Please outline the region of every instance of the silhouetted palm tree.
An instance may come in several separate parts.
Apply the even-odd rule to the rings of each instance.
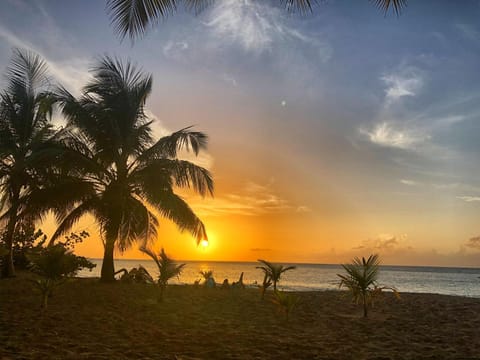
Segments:
[[[391,290],[398,296],[396,289],[392,287],[386,286],[379,287],[377,282],[378,278],[380,262],[378,253],[373,255],[370,255],[368,259],[355,257],[351,264],[341,264],[347,273],[347,275],[338,274],[341,280],[340,283],[340,287],[345,287],[350,291],[355,302],[361,302],[363,306],[363,316],[367,318],[368,312],[368,307],[370,304],[374,295],[385,289]]]
[[[34,204],[41,204],[41,198],[55,198],[56,216],[60,224],[53,236],[51,242],[66,232],[85,214],[93,214],[99,226],[104,245],[104,255],[101,273],[101,281],[114,281],[113,253],[116,245],[122,252],[138,240],[145,242],[155,238],[158,224],[158,214],[173,221],[181,231],[186,230],[192,233],[198,241],[207,237],[204,225],[185,201],[173,191],[174,187],[191,188],[203,196],[213,193],[213,181],[209,171],[188,161],[177,159],[177,153],[180,149],[191,150],[196,154],[206,147],[207,139],[205,134],[186,128],[164,137],[155,142],[151,133],[151,123],[144,111],[145,102],[151,91],[152,77],[138,71],[130,64],[104,57],[93,71],[93,80],[85,87],[82,95],[77,99],[64,89],[59,90],[59,101],[69,125],[75,129],[70,132],[70,151],[63,157],[64,163],[69,159],[75,170],[70,169],[70,176],[60,179],[56,186],[36,193]],[[49,208],[36,207],[35,211],[45,213]]]
[[[35,188],[41,186],[48,170],[55,162],[56,157],[59,153],[61,131],[55,131],[50,123],[55,97],[45,89],[48,87],[47,64],[35,53],[15,49],[11,64],[7,70],[7,87],[0,96],[0,209],[2,213],[0,221],[6,225],[3,237],[7,251],[4,261],[2,272],[4,276],[15,276],[12,254],[13,237],[16,225],[22,218],[22,205],[25,196]]]
[[[183,269],[186,264],[181,264],[177,265],[172,259],[168,257],[163,248],[158,255],[149,248],[142,246],[140,250],[151,257],[157,265],[159,272],[158,280],[158,284],[160,288],[159,301],[163,301],[163,295],[166,288],[169,280],[180,275]]]
[[[144,35],[148,27],[160,19],[174,13],[180,4],[184,4],[187,9],[192,9],[197,13],[215,1],[216,0],[107,0],[107,10],[116,32],[123,38],[127,35],[133,40]],[[318,0],[279,0],[277,1],[289,11],[297,11],[301,13],[306,13],[311,11],[313,6]],[[397,15],[407,5],[407,0],[369,0],[386,13],[392,7]],[[256,0],[260,2],[265,0]]]
[[[255,268],[260,269],[265,273],[264,285],[266,280],[270,279],[273,283],[274,289],[275,292],[277,289],[277,284],[279,281],[283,273],[290,270],[296,269],[296,266],[290,266],[284,267],[283,265],[279,264],[274,264],[264,260],[259,259],[258,261],[263,264],[263,266],[259,266]]]

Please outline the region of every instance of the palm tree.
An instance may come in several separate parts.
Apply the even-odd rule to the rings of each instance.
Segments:
[[[280,280],[282,274],[287,271],[291,270],[296,269],[296,266],[289,266],[285,267],[280,264],[274,264],[264,260],[259,259],[258,261],[264,265],[255,268],[260,269],[265,273],[264,285],[269,278],[273,282],[274,290],[275,292],[277,289],[277,284]]]
[[[216,1],[216,0],[107,0],[107,10],[110,16],[111,22],[117,33],[123,39],[127,34],[133,40],[142,36],[146,33],[147,28],[160,19],[165,18],[176,11],[179,5],[183,3],[187,9],[192,9],[197,13]],[[313,6],[318,0],[279,0],[277,1],[289,11],[297,11],[301,13],[306,13],[311,12]],[[386,13],[392,7],[397,16],[407,4],[407,0],[370,0],[377,7]]]
[[[157,265],[159,272],[158,283],[160,290],[159,301],[163,301],[163,295],[166,288],[169,280],[174,277],[179,277],[183,269],[186,264],[177,265],[172,259],[168,257],[163,248],[158,255],[149,248],[142,246],[140,250],[151,257]]]
[[[7,251],[2,270],[3,276],[14,276],[15,272],[13,260],[13,237],[17,223],[22,220],[22,204],[25,198],[32,190],[41,186],[49,169],[55,164],[55,160],[61,149],[60,142],[62,131],[55,131],[50,123],[55,98],[50,92],[46,91],[48,84],[47,65],[39,56],[31,52],[15,49],[11,64],[7,70],[7,87],[0,95],[0,211],[2,211],[0,222],[6,224],[3,239]]]
[[[386,286],[379,287],[377,282],[380,264],[379,254],[372,254],[368,259],[355,257],[351,264],[341,264],[347,273],[347,275],[336,274],[341,278],[340,287],[345,287],[350,291],[355,302],[361,302],[363,306],[363,316],[367,318],[368,312],[368,307],[372,301],[373,296],[385,289],[391,290],[398,296],[395,288]]]
[[[59,89],[59,101],[66,119],[71,127],[69,145],[71,150],[65,154],[62,160],[75,166],[69,169],[69,175],[58,180],[55,186],[36,193],[32,202],[38,206],[32,210],[43,214],[50,209],[41,207],[42,199],[53,198],[56,206],[55,211],[59,225],[50,242],[64,234],[86,214],[92,214],[97,221],[104,245],[104,254],[101,272],[101,281],[114,281],[114,266],[113,257],[115,245],[121,252],[140,239],[145,243],[155,238],[159,215],[172,220],[181,231],[187,230],[199,241],[207,237],[204,225],[182,197],[174,193],[173,188],[191,188],[202,196],[213,193],[213,181],[209,171],[188,161],[178,159],[177,152],[183,149],[197,153],[206,147],[207,139],[205,134],[186,128],[164,137],[155,142],[152,136],[151,122],[145,114],[144,106],[152,88],[152,77],[139,72],[131,65],[105,56],[93,70],[93,80],[86,85],[81,96],[77,99],[64,89]]]

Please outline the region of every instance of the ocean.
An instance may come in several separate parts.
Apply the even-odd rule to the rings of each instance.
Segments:
[[[381,266],[379,278],[379,285],[395,286],[399,292],[432,293],[480,298],[480,268],[432,267],[410,266],[386,266]],[[260,264],[255,262],[219,262],[185,261],[186,265],[179,279],[172,279],[171,284],[193,284],[195,280],[200,279],[199,271],[212,270],[216,283],[222,283],[226,277],[230,282],[237,281],[241,273],[244,272],[244,283],[249,286],[263,281],[263,272],[255,267]],[[284,273],[279,284],[280,289],[290,291],[332,290],[338,289],[339,279],[337,274],[345,272],[340,265],[317,264],[284,264],[298,266],[295,270]],[[154,278],[159,274],[154,262],[149,260],[115,260],[115,270],[123,268],[130,269],[140,264],[146,268]],[[91,259],[98,266],[91,271],[82,271],[78,275],[82,277],[100,277],[101,259]]]

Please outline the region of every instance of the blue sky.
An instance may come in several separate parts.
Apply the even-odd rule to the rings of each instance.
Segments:
[[[52,75],[76,94],[88,79],[88,69],[98,57],[107,54],[130,59],[154,76],[154,88],[148,106],[157,122],[158,135],[192,124],[211,135],[211,150],[199,160],[216,175],[217,193],[214,200],[190,199],[215,230],[222,216],[246,232],[238,237],[254,237],[258,248],[268,249],[272,258],[308,261],[336,262],[362,251],[380,251],[389,262],[480,266],[480,229],[477,224],[480,207],[480,172],[478,166],[480,122],[480,46],[480,1],[411,1],[400,17],[381,13],[367,1],[322,1],[308,16],[290,15],[270,1],[224,0],[195,16],[182,11],[153,27],[146,37],[132,44],[127,38],[122,43],[112,31],[103,1],[31,1],[7,0],[0,14],[0,69],[6,69],[13,47],[29,48],[41,54],[49,63]],[[253,243],[247,242],[237,249],[247,260]],[[302,246],[290,253],[288,245],[297,236]],[[252,236],[258,228],[262,228],[262,236]],[[221,247],[225,251],[229,243],[225,238]]]

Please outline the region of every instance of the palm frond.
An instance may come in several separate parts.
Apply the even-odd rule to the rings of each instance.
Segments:
[[[406,7],[407,5],[407,0],[371,0],[374,4],[374,5],[380,9],[385,13],[386,13],[390,10],[389,9],[393,8],[393,11],[399,16],[402,10],[402,9]]]

